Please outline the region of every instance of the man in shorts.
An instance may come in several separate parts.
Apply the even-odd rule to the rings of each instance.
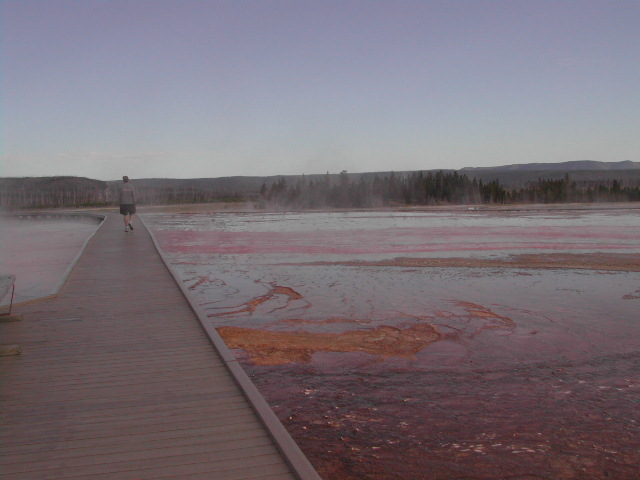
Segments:
[[[129,182],[128,176],[123,176],[123,183],[119,188],[119,194],[120,212],[123,216],[125,225],[125,232],[127,232],[134,229],[132,223],[134,220],[136,212],[136,196],[134,187]]]

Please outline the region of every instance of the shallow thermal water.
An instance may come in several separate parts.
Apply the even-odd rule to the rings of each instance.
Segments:
[[[378,266],[368,262],[399,257],[424,258],[501,258],[515,253],[542,254],[553,252],[601,254],[613,252],[640,255],[640,218],[627,210],[602,212],[488,213],[416,213],[380,212],[145,216],[146,221],[178,273],[299,444],[325,479],[509,478],[636,478],[640,454],[639,395],[640,272],[566,269],[425,267],[415,266]]]
[[[95,232],[99,225],[99,220],[97,216],[45,214],[41,215],[10,215],[0,216],[0,273],[16,275],[14,303],[29,301],[47,296],[53,293],[66,272],[88,238]],[[7,305],[11,300],[11,293],[1,300],[0,304]]]

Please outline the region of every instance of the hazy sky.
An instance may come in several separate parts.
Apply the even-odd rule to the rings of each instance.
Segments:
[[[123,176],[184,178],[256,175],[412,170],[579,160],[640,161],[640,1],[549,1],[255,0],[1,0],[1,103],[2,127],[0,176],[75,175],[107,180]]]

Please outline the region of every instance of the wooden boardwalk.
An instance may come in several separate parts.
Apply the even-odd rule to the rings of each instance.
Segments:
[[[16,308],[24,317],[24,321],[0,324],[0,343],[20,344],[22,356],[0,358],[0,477],[14,480],[75,479],[141,480],[146,479],[260,479],[265,480],[320,479],[224,347],[216,344],[215,331],[207,332],[159,256],[145,227],[138,222],[134,232],[124,233],[120,217],[111,214],[87,247],[58,297]]]

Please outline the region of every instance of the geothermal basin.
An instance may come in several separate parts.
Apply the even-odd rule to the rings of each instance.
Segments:
[[[640,375],[640,220],[637,210],[567,211],[348,212],[149,215],[145,220],[177,273],[299,445],[325,480],[367,479],[567,479],[600,478],[637,479],[640,459]]]

